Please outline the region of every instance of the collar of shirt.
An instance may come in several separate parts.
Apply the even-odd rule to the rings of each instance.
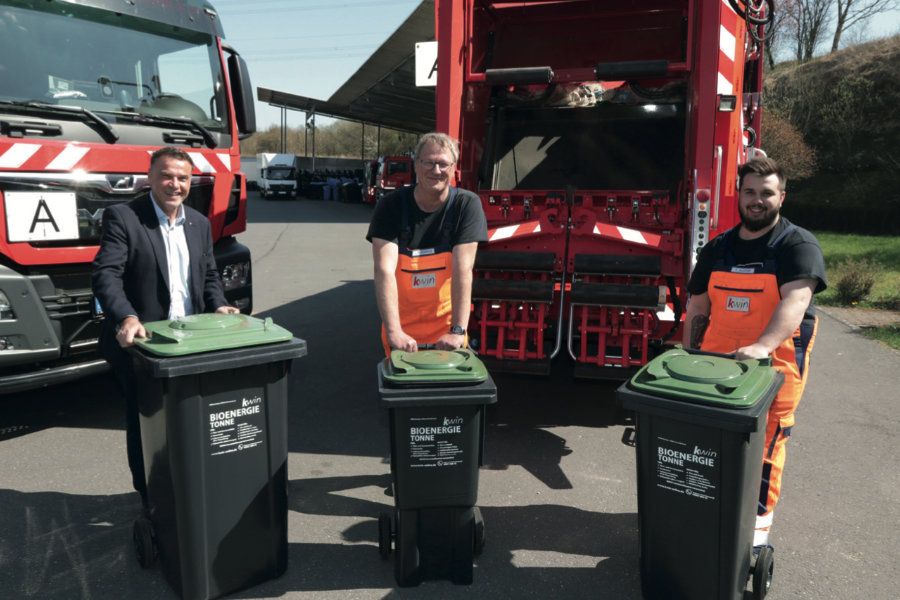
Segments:
[[[170,227],[168,217],[160,208],[151,193],[150,197],[152,205],[159,221],[160,225],[167,227]],[[184,206],[180,205],[177,212],[175,222],[173,226],[180,226],[184,224],[185,218],[185,213]]]

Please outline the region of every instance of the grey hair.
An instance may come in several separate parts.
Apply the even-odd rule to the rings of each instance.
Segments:
[[[436,132],[432,132],[422,135],[419,139],[414,151],[414,157],[418,158],[422,150],[426,144],[433,144],[443,149],[448,150],[452,156],[454,164],[458,162],[459,154],[458,143],[455,139],[444,133]]]

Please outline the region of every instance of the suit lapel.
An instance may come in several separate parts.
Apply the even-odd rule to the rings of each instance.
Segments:
[[[170,290],[169,272],[165,249],[157,215],[152,205],[153,200],[148,195],[141,209],[141,221],[148,239],[156,258],[156,262],[165,285],[166,290]]]

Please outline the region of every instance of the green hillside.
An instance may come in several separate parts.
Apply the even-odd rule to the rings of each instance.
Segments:
[[[814,163],[807,178],[792,177],[784,213],[810,229],[891,235],[900,233],[900,150],[900,110],[900,39],[899,35],[855,46],[802,64],[786,63],[778,65],[767,76],[765,84],[765,106],[762,145],[774,158],[793,164],[797,157],[809,151]],[[792,128],[803,140],[783,143]],[[809,148],[797,147],[804,142]]]

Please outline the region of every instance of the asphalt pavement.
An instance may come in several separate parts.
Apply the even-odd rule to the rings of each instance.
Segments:
[[[370,247],[363,237],[372,210],[366,206],[310,201],[268,201],[250,198],[248,231],[239,238],[253,250],[254,314],[270,317],[307,341],[309,354],[295,362],[291,378],[289,430],[289,565],[285,576],[230,596],[236,598],[343,599],[412,598],[641,598],[634,449],[621,441],[629,417],[614,406],[615,384],[572,380],[570,366],[561,360],[548,378],[497,376],[499,402],[489,409],[479,500],[486,524],[486,545],[470,587],[434,580],[413,588],[396,588],[392,563],[381,560],[377,548],[377,516],[391,507],[387,424],[376,402],[375,367],[381,353],[373,292]],[[810,380],[788,448],[784,490],[771,538],[777,552],[772,598],[897,598],[896,566],[900,557],[900,472],[897,468],[900,353],[862,337],[841,322],[822,314]],[[109,375],[64,386],[0,398],[0,598],[73,599],[176,599],[158,567],[142,571],[135,558],[130,531],[140,505],[127,469],[122,410]]]

